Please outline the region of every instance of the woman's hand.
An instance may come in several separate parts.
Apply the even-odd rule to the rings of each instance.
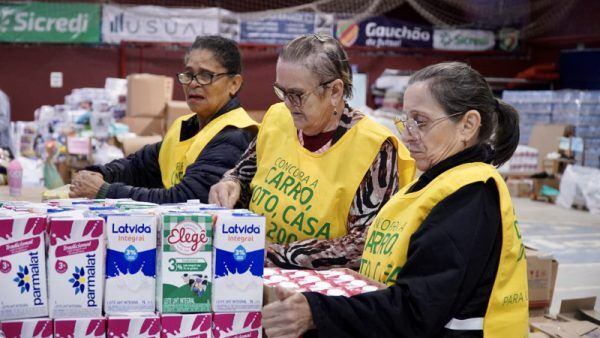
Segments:
[[[105,182],[102,175],[100,173],[84,170],[74,175],[70,188],[69,197],[73,198],[78,197],[84,197],[92,199],[96,197],[97,193]]]
[[[212,186],[210,190],[208,199],[209,203],[216,204],[223,207],[230,208],[234,208],[235,204],[239,199],[241,191],[241,187],[240,184],[234,181],[222,181]]]
[[[277,286],[276,293],[279,300],[265,306],[262,311],[263,317],[263,327],[266,333],[269,338],[295,338],[299,337],[308,330],[314,328],[314,324],[310,307],[306,298],[300,293]]]

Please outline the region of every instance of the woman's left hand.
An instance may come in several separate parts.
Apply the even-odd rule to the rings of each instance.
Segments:
[[[265,306],[262,311],[263,317],[263,327],[268,338],[295,338],[299,337],[308,330],[314,328],[314,324],[310,307],[306,298],[300,293],[277,286],[276,293],[279,300]]]
[[[79,172],[73,177],[72,182],[70,188],[69,197],[73,198],[78,197],[86,197],[91,199],[95,198],[98,192],[102,186],[105,182],[102,175],[98,173],[84,170]]]

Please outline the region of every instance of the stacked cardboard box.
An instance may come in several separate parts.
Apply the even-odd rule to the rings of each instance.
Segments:
[[[131,131],[141,136],[152,135],[163,135],[166,128],[165,106],[172,99],[173,91],[173,78],[164,76],[149,74],[132,74],[127,77],[127,116],[123,118],[122,122],[128,125]]]
[[[528,289],[530,316],[542,315],[548,313],[549,308],[552,300],[558,267],[558,262],[552,256],[527,247],[525,252],[527,261]]]

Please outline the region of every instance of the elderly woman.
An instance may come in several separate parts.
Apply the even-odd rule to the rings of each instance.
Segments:
[[[487,83],[479,73],[463,63],[452,62],[433,65],[420,70],[411,77],[404,96],[404,113],[399,127],[419,170],[424,172],[418,179],[399,191],[381,210],[370,227],[359,271],[367,277],[388,284],[388,288],[351,297],[332,297],[314,293],[298,293],[281,288],[277,289],[279,300],[263,308],[263,324],[269,338],[298,337],[308,330],[321,337],[526,337],[528,330],[528,305],[526,265],[521,237],[507,187],[493,166],[501,165],[511,157],[519,141],[518,114],[512,107],[494,97]],[[384,248],[381,241],[382,237],[390,238]]]
[[[232,208],[237,203],[266,216],[267,264],[290,268],[300,267],[318,269],[340,266],[358,269],[368,223],[398,188],[410,182],[414,175],[414,163],[405,147],[386,129],[347,105],[345,101],[352,94],[352,75],[347,55],[337,40],[325,35],[310,34],[299,37],[287,44],[279,57],[276,68],[275,94],[284,102],[272,106],[265,115],[259,134],[236,167],[225,175],[222,181],[211,189],[208,201]]]
[[[222,175],[233,167],[256,134],[258,125],[241,106],[237,94],[242,84],[242,74],[241,57],[238,46],[234,41],[218,36],[203,36],[196,39],[186,54],[184,62],[185,70],[176,76],[183,88],[191,114],[178,118],[168,130],[163,141],[147,146],[126,158],[117,160],[105,165],[88,167],[86,171],[79,172],[72,181],[70,197],[106,198],[131,198],[135,200],[161,203],[184,202],[189,199],[197,199],[207,203],[209,188],[221,179]]]

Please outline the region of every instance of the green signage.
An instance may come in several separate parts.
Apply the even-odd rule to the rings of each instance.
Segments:
[[[0,3],[0,42],[37,42],[60,43],[95,43],[100,42],[100,12],[101,8],[99,4],[65,3],[45,3],[34,2],[30,3]]]

